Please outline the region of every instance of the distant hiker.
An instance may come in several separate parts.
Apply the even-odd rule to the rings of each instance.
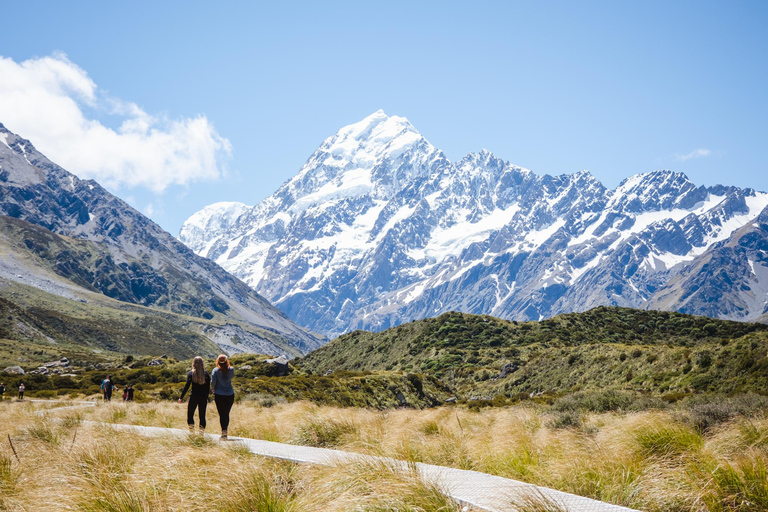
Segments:
[[[23,382],[21,382],[18,389],[19,389],[19,400],[23,400],[23,398],[24,392],[26,388]]]
[[[127,387],[125,388],[124,388],[122,396],[123,401],[127,401],[128,393]]]
[[[214,398],[220,421],[221,431],[221,439],[226,441],[228,427],[230,419],[229,415],[234,401],[234,390],[232,386],[232,380],[234,376],[234,369],[230,364],[226,355],[220,355],[217,359],[216,367],[211,371],[211,390],[214,394]]]
[[[199,416],[199,432],[202,436],[206,427],[206,409],[208,400],[208,396],[210,392],[211,378],[208,372],[204,368],[204,362],[202,357],[194,357],[192,370],[188,372],[186,383],[178,402],[182,403],[185,394],[191,385],[191,391],[187,411],[187,421],[190,434],[194,433],[194,412],[197,407]]]
[[[114,386],[112,382],[112,376],[108,375],[102,382],[101,387],[102,393],[103,391],[103,396],[105,401],[110,402],[112,397]]]
[[[0,383],[0,401],[3,401],[4,397],[5,390],[5,386],[4,383]]]
[[[130,385],[126,388],[127,396],[127,401],[133,401],[134,399],[134,389],[132,385]]]

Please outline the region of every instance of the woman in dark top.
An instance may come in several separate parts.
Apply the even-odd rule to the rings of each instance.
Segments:
[[[220,418],[221,431],[221,439],[226,441],[228,427],[230,419],[229,416],[234,400],[234,390],[232,386],[232,380],[234,376],[234,369],[229,362],[226,355],[220,355],[217,359],[216,367],[211,371],[211,379],[212,389],[217,410]]]
[[[180,404],[191,385],[191,391],[188,406],[188,413],[187,420],[190,433],[194,433],[194,413],[196,408],[198,409],[200,421],[200,434],[203,434],[206,427],[206,420],[205,416],[208,397],[210,390],[211,378],[207,371],[205,371],[203,359],[199,356],[194,358],[192,370],[188,373],[186,384],[179,399]]]

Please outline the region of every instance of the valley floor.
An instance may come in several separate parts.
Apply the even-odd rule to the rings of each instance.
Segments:
[[[532,405],[470,411],[462,408],[375,410],[318,406],[303,402],[263,407],[254,402],[237,402],[233,411],[230,435],[330,448],[480,471],[546,486],[638,509],[656,511],[768,510],[768,420],[763,409],[733,416],[729,421],[717,421],[724,409],[676,409],[621,413],[581,413]],[[321,510],[416,511],[461,510],[459,505],[413,475],[375,464],[340,467],[305,466],[258,457],[236,445],[225,446],[199,439],[148,438],[95,426],[82,420],[184,428],[186,405],[163,402],[136,404],[115,403],[38,415],[39,404],[0,402],[0,434],[6,441],[0,448],[0,510],[211,510]],[[211,407],[208,431],[217,434],[218,419]],[[7,440],[9,435],[20,458],[17,462]]]

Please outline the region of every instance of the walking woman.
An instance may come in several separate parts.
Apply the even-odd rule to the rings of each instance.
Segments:
[[[192,370],[188,372],[186,384],[178,401],[180,404],[191,385],[191,391],[188,404],[187,417],[188,426],[190,434],[193,434],[195,425],[194,418],[195,409],[197,409],[199,414],[199,433],[203,435],[206,427],[206,410],[209,392],[210,392],[211,378],[207,371],[205,371],[203,358],[198,356],[194,358]],[[129,394],[126,399],[132,399]]]
[[[220,355],[217,359],[216,366],[211,373],[211,389],[214,394],[214,398],[220,421],[221,429],[221,440],[227,440],[227,431],[230,419],[230,411],[234,402],[234,390],[232,386],[232,380],[234,376],[234,369],[230,364],[226,355]]]

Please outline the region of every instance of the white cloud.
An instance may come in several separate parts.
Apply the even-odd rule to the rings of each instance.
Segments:
[[[135,104],[103,95],[87,72],[72,62],[62,52],[50,56],[31,59],[18,63],[11,59],[0,56],[0,121],[10,130],[30,140],[43,153],[61,166],[83,178],[92,178],[111,188],[142,186],[159,193],[171,185],[184,185],[196,181],[217,179],[224,174],[223,163],[232,151],[229,141],[218,134],[205,116],[176,119],[150,115]],[[118,117],[120,124],[116,130],[87,115],[87,111]]]
[[[706,157],[710,156],[712,152],[708,149],[704,148],[700,148],[692,151],[686,154],[682,155],[676,155],[675,160],[683,162],[692,159]]]

